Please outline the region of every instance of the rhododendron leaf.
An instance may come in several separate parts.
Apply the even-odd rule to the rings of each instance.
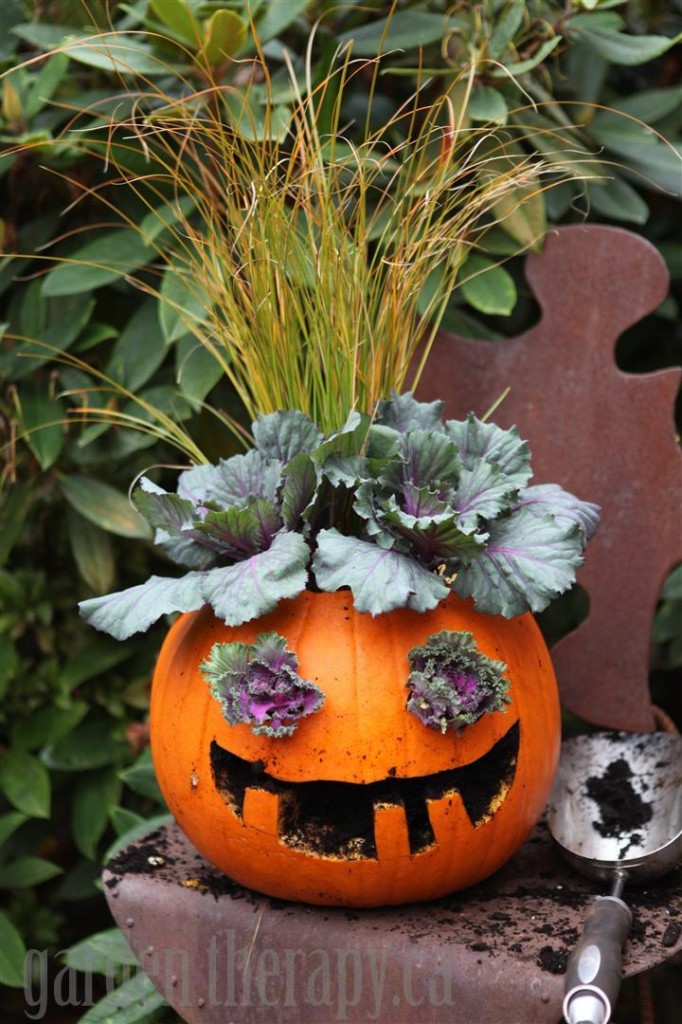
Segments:
[[[378,423],[392,428],[402,433],[417,429],[432,431],[444,429],[442,418],[444,407],[444,402],[439,400],[428,402],[421,402],[416,400],[410,391],[400,395],[393,392],[391,399],[380,403],[377,418]]]
[[[223,8],[218,8],[209,15],[202,23],[203,35],[203,45],[200,52],[201,56],[211,65],[217,65],[234,56],[241,48],[248,34],[248,22],[236,12]]]
[[[345,586],[351,587],[356,610],[376,615],[400,607],[408,607],[420,612],[432,609],[449,594],[448,587],[439,576],[420,565],[415,559],[392,550],[381,549],[378,545],[353,537],[344,536],[335,529],[319,531],[318,548],[314,558],[313,569],[318,586],[324,591],[333,592]]]
[[[476,463],[472,469],[463,469],[452,500],[458,511],[458,524],[464,531],[475,529],[482,520],[493,519],[501,513],[511,508],[518,493],[508,477],[496,465],[482,461]]]
[[[524,490],[517,504],[543,516],[549,513],[560,523],[566,525],[577,523],[585,534],[585,539],[589,541],[595,533],[600,521],[600,508],[596,505],[579,499],[556,484],[534,485]]]
[[[319,481],[318,471],[309,454],[301,452],[290,460],[284,471],[284,481],[280,497],[280,511],[285,527],[290,530],[296,530],[299,526],[304,513],[314,500]]]
[[[531,477],[529,446],[520,438],[515,427],[505,430],[491,423],[483,422],[470,413],[465,421],[447,421],[445,428],[447,434],[457,445],[464,468],[472,470],[480,459],[497,466],[509,479],[513,486],[521,488]]]
[[[205,574],[198,572],[190,572],[180,578],[166,578],[153,576],[143,584],[113,594],[81,601],[79,607],[81,615],[96,629],[106,632],[120,640],[126,639],[135,633],[144,631],[161,617],[174,612],[187,612],[197,610],[206,602],[201,588]]]
[[[453,589],[462,597],[473,597],[478,609],[489,614],[501,614],[509,618],[529,610],[536,612],[543,610],[552,599],[569,588],[575,580],[575,571],[582,561],[582,534],[577,524],[563,525],[551,516],[538,516],[528,509],[521,508],[505,519],[490,525],[490,534],[485,550],[469,563],[458,569]]]
[[[289,410],[285,412],[277,412],[260,417],[252,424],[252,430],[257,449],[266,457],[277,459],[286,464],[298,453],[312,451],[324,440],[324,436],[317,426],[309,417],[299,410]]]
[[[269,548],[273,538],[283,525],[282,520],[273,503],[263,498],[251,499],[244,507],[233,507],[220,511],[208,511],[204,521],[195,525],[195,532],[213,541],[232,558],[239,560]]]
[[[230,625],[239,625],[272,611],[282,599],[296,597],[305,589],[308,577],[306,568],[310,554],[309,546],[301,535],[294,533],[281,533],[276,536],[270,548],[232,566],[215,568],[203,574],[202,591],[205,601],[211,604],[217,616]]]

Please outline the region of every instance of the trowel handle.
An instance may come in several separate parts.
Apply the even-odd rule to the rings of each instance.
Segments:
[[[564,1020],[570,1024],[607,1024],[611,1017],[611,1011],[619,993],[622,977],[622,951],[632,925],[632,914],[627,905],[617,896],[597,897],[591,908],[585,922],[583,933],[568,962],[565,985],[566,993],[563,1005]]]

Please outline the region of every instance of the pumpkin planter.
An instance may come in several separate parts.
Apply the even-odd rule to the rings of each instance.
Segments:
[[[346,103],[381,72],[376,59],[363,63],[349,45],[319,59],[302,97],[294,68],[290,101],[283,103],[256,44],[247,82],[227,92],[208,75],[198,94],[159,110],[156,92],[149,108],[161,177],[121,174],[154,215],[174,237],[159,294],[184,340],[207,352],[230,384],[228,409],[211,409],[236,437],[251,447],[211,464],[188,432],[145,397],[138,417],[122,406],[101,416],[163,437],[193,463],[165,490],[167,464],[138,479],[131,500],[152,529],[155,542],[181,571],[81,602],[81,612],[93,626],[123,640],[169,614],[182,613],[164,645],[156,674],[151,720],[153,753],[161,787],[175,816],[199,849],[234,878],[267,893],[319,903],[370,905],[427,899],[477,882],[506,861],[533,827],[550,789],[559,740],[557,698],[549,657],[529,612],[538,612],[572,586],[599,510],[553,484],[531,485],[530,451],[514,428],[505,430],[471,412],[464,420],[444,419],[444,403],[400,392],[408,380],[416,387],[460,271],[499,214],[500,203],[528,182],[528,155],[508,157],[506,144],[460,148],[448,93],[429,101],[419,87],[386,121],[349,117]],[[533,160],[533,180],[557,174],[555,164]],[[159,208],[159,180],[173,200]],[[188,391],[189,408],[197,413],[204,403]]]
[[[210,608],[180,617],[163,644],[153,684],[151,727],[154,763],[162,792],[181,827],[204,855],[238,882],[270,895],[317,904],[373,906],[432,899],[485,878],[503,864],[527,837],[546,803],[558,757],[560,739],[558,697],[549,655],[533,618],[527,614],[511,619],[483,615],[455,595],[423,615],[403,608],[374,618],[355,611],[350,593],[304,593],[264,618],[231,628],[216,619]],[[280,633],[298,657],[301,675],[316,684],[326,696],[323,708],[303,720],[292,736],[255,735],[247,724],[228,725],[199,670],[215,642],[251,642],[265,630]],[[458,734],[428,728],[407,709],[408,651],[442,630],[471,632],[482,653],[506,663],[510,702],[505,711],[488,713]]]
[[[300,411],[270,414],[253,423],[254,449],[212,465],[199,465],[180,474],[176,495],[143,478],[132,498],[170,558],[188,570],[182,577],[155,577],[126,591],[82,602],[81,610],[93,625],[123,639],[171,611],[182,612],[163,646],[153,684],[151,732],[155,769],[171,811],[199,850],[234,879],[267,894],[314,903],[368,906],[431,899],[482,880],[510,857],[535,825],[548,796],[559,754],[559,716],[556,686],[548,652],[532,615],[573,583],[586,541],[597,526],[598,509],[553,485],[526,486],[531,476],[528,448],[516,433],[476,419],[441,421],[442,403],[419,403],[409,394],[381,403],[374,417],[353,414],[342,429],[327,437]]]

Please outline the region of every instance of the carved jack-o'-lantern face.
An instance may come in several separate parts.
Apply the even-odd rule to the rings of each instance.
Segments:
[[[271,895],[321,904],[380,905],[432,898],[477,882],[500,866],[524,840],[544,807],[558,758],[559,732],[556,687],[548,653],[530,615],[506,621],[479,614],[455,596],[426,615],[403,609],[374,619],[354,612],[349,594],[304,594],[264,619],[230,630],[207,610],[182,617],[170,632],[159,658],[152,697],[152,746],[159,783],[177,820],[200,851],[235,880]],[[298,657],[300,674],[324,692],[324,706],[303,720],[292,736],[255,735],[247,724],[229,725],[198,669],[217,640],[250,642],[267,629],[281,634]],[[408,652],[439,630],[470,631],[483,654],[506,663],[510,702],[505,711],[488,713],[460,733],[433,730],[407,711]]]

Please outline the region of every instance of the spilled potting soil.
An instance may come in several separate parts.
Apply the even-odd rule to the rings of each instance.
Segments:
[[[346,908],[316,907],[269,899],[239,885],[205,861],[174,825],[159,829],[122,851],[108,864],[105,885],[112,904],[124,895],[127,876],[136,885],[158,883],[159,898],[176,902],[179,890],[204,898],[213,897],[201,913],[216,914],[223,923],[228,912],[235,926],[252,927],[253,915],[266,906],[266,921],[273,914],[285,916],[288,941],[304,941],[311,928],[319,935],[320,924],[329,929],[329,942],[339,942],[338,935],[347,935],[354,945],[395,947],[397,956],[405,942],[426,954],[438,949],[445,957],[468,957],[474,966],[507,959],[528,970],[556,976],[564,973],[567,960],[579,937],[587,906],[601,891],[600,885],[576,877],[557,855],[545,826],[541,824],[519,853],[496,876],[479,885],[431,903],[369,911]],[[636,973],[682,944],[682,869],[677,869],[652,886],[633,888],[628,897],[635,919],[625,955],[625,973]]]

